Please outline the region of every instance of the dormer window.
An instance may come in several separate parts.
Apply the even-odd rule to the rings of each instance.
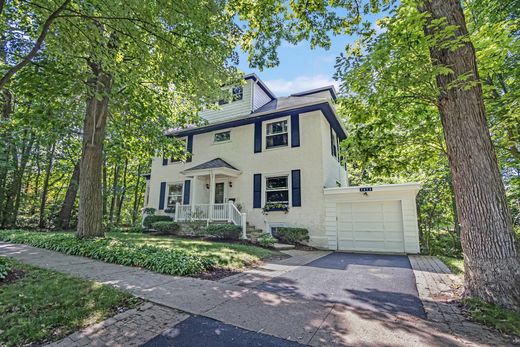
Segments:
[[[232,101],[238,101],[243,99],[243,90],[242,86],[236,86],[232,88]]]

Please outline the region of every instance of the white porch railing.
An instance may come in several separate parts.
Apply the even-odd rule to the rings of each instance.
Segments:
[[[226,221],[234,224],[242,228],[242,238],[246,239],[246,214],[239,211],[232,201],[227,203],[217,204],[196,204],[184,205],[177,203],[175,211],[175,222],[182,222],[200,220],[211,222],[212,221]]]

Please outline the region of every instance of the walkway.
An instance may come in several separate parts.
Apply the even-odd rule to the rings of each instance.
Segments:
[[[9,256],[24,262],[107,284],[123,289],[154,304],[193,315],[203,316],[240,328],[310,345],[345,345],[426,346],[437,345],[460,346],[475,345],[482,342],[473,335],[454,336],[438,327],[437,323],[424,320],[411,315],[404,314],[398,315],[353,307],[343,303],[334,303],[310,299],[298,296],[290,296],[228,283],[216,282],[191,278],[167,276],[136,268],[104,263],[86,258],[71,256],[23,245],[0,243],[0,255]],[[282,274],[291,267],[296,270],[301,263],[290,265],[290,258],[286,264],[273,264],[273,270]],[[170,328],[176,327],[178,320],[167,320]],[[163,323],[165,319],[159,319],[159,323]],[[303,259],[299,262],[304,262],[309,259]]]

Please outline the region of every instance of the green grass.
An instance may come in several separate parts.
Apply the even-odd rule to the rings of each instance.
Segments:
[[[59,273],[27,265],[8,259],[11,269],[24,271],[24,276],[11,283],[0,283],[0,346],[17,346],[37,344],[58,340],[67,335],[81,328],[101,321],[116,314],[118,309],[134,307],[139,303],[138,299],[113,288]]]
[[[520,313],[508,310],[482,301],[474,298],[464,299],[464,303],[472,319],[483,324],[493,327],[502,333],[507,334],[520,336]]]
[[[464,263],[463,259],[459,258],[451,257],[447,256],[437,255],[438,258],[445,263],[452,273],[457,275],[461,277],[463,277],[464,273]]]
[[[169,236],[158,236],[147,234],[112,232],[106,235],[121,240],[129,241],[141,245],[151,245],[159,247],[177,250],[187,250],[204,257],[208,257],[216,261],[218,267],[230,269],[240,269],[244,267],[255,263],[262,259],[275,255],[280,253],[275,251],[250,245],[236,243],[214,242],[194,239]]]

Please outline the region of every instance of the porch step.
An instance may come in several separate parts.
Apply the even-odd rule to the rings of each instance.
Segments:
[[[274,249],[279,250],[287,250],[294,249],[295,247],[294,245],[278,243],[275,243],[273,247]]]

